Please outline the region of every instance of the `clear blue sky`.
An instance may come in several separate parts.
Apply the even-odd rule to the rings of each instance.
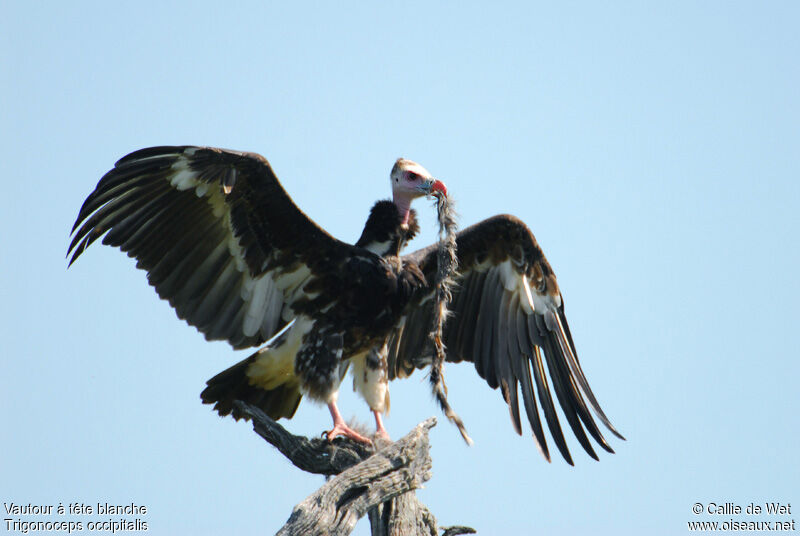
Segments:
[[[607,413],[628,439],[595,463],[569,438],[577,466],[543,462],[530,437],[515,436],[502,399],[466,364],[446,368],[451,400],[477,443],[468,449],[455,428],[442,420],[432,433],[434,477],[420,494],[442,524],[470,524],[482,534],[685,534],[694,502],[800,501],[798,366],[800,185],[800,5],[795,2],[726,2],[525,3],[295,3],[111,3],[5,1],[0,18],[1,344],[0,498],[20,503],[101,502],[145,504],[152,534],[271,534],[322,480],[297,471],[244,424],[217,417],[198,397],[207,379],[247,354],[207,341],[160,300],[128,257],[107,247],[92,247],[69,272],[64,259],[71,225],[85,196],[119,157],[141,147],[165,144],[200,144],[255,151],[268,157],[290,195],[304,211],[342,240],[356,240],[373,201],[389,196],[387,173],[398,155],[417,160],[445,182],[457,201],[463,227],[500,212],[516,214],[531,226],[558,276],[585,373]],[[421,374],[393,386],[388,430],[396,438],[438,411]],[[288,429],[313,436],[331,424],[327,410],[305,402]],[[344,384],[342,411],[369,423],[368,409]],[[424,233],[414,248],[435,241],[435,214],[422,202]]]

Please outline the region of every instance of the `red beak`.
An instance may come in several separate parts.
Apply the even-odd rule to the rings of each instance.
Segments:
[[[445,185],[441,181],[435,180],[431,188],[431,194],[436,195],[441,195],[447,198],[447,189]]]

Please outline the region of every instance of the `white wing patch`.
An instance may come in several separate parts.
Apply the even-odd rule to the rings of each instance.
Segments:
[[[523,289],[522,292],[526,299],[520,301],[524,309],[527,314],[531,314],[535,311],[535,307],[531,292],[530,287],[527,276],[523,275],[520,277]]]
[[[248,336],[252,336],[260,330],[265,336],[269,336],[277,327],[283,305],[283,297],[269,274],[265,274],[253,280],[249,275],[245,275],[245,284],[242,289],[242,297],[248,306],[243,325],[243,333]]]
[[[292,292],[312,274],[310,270],[306,265],[301,265],[299,268],[291,272],[286,272],[281,274],[275,278],[275,283],[278,289],[288,294]]]
[[[500,272],[500,279],[504,287],[508,291],[515,291],[519,285],[519,275],[512,265],[510,259],[503,262],[495,268]]]
[[[177,160],[172,166],[172,168],[175,172],[170,179],[170,184],[181,192],[197,186],[199,182],[196,178],[196,173],[189,168],[186,157]]]
[[[245,280],[242,289],[241,296],[248,306],[243,325],[243,333],[248,336],[252,336],[260,330],[265,336],[269,336],[277,327],[280,320],[288,321],[294,318],[294,313],[288,308],[284,309],[284,303],[297,298],[296,294],[303,292],[302,288],[312,274],[307,267],[303,266],[292,272],[289,272],[276,276],[274,272],[269,272],[253,279],[248,272],[244,273]],[[291,296],[291,300],[286,299]]]
[[[180,191],[193,189],[197,197],[205,198],[217,218],[224,218],[224,223],[230,233],[225,245],[234,261],[236,270],[242,274],[241,298],[245,302],[246,312],[243,320],[242,331],[245,336],[251,337],[260,331],[266,337],[271,336],[282,319],[291,320],[294,315],[289,311],[284,311],[284,298],[310,277],[310,271],[304,266],[297,270],[275,277],[273,272],[254,278],[251,274],[244,257],[244,251],[235,236],[230,213],[223,194],[207,182],[198,180],[196,172],[189,168],[188,159],[184,157],[177,160],[172,167],[173,173],[170,179],[170,185]],[[230,264],[225,272],[232,270]]]
[[[201,197],[205,196],[208,191],[209,183],[205,182],[198,184],[195,189],[195,194],[196,192],[197,197]]]
[[[262,277],[257,280],[252,289],[249,305],[243,323],[243,333],[248,337],[257,333],[263,321],[267,303],[267,297],[270,292],[271,282],[268,277]]]
[[[530,286],[526,276],[519,273],[511,259],[508,259],[492,269],[499,271],[500,281],[506,291],[516,295],[519,303],[523,309],[527,314],[532,314],[537,310],[536,301],[531,292]]]
[[[282,319],[282,312],[284,303],[282,295],[274,285],[270,285],[269,293],[266,299],[263,319],[262,324],[262,333],[266,336],[274,331],[277,327],[280,320],[290,321],[289,315],[284,315],[287,317]]]
[[[509,259],[492,268],[499,272],[500,280],[506,291],[510,292],[518,296],[520,305],[527,314],[532,314],[536,312],[543,314],[547,311],[557,309],[561,304],[560,296],[553,296],[531,289],[530,283],[527,277],[517,271],[513,262]]]

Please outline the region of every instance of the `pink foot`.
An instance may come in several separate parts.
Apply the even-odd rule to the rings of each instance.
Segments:
[[[368,444],[372,444],[371,440],[360,434],[343,422],[335,423],[333,430],[325,432],[328,441],[332,441],[335,437],[342,436],[347,437],[356,441]]]
[[[388,433],[383,424],[380,412],[373,410],[376,422],[376,437],[385,441],[390,442],[392,441]]]
[[[335,400],[328,403],[328,407],[333,418],[334,424],[334,428],[326,433],[328,441],[332,440],[336,437],[341,435],[352,439],[356,441],[368,444],[372,444],[371,440],[363,436],[348,426],[342,417],[336,405]]]

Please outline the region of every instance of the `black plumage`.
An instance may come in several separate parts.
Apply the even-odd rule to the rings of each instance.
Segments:
[[[446,195],[446,189],[418,164],[400,158],[391,171],[393,199],[375,203],[359,240],[352,246],[334,238],[308,218],[288,197],[266,159],[257,154],[202,147],[183,146],[142,149],[119,160],[84,202],[72,231],[70,265],[98,238],[135,258],[160,296],[210,340],[227,340],[235,349],[265,345],[254,354],[211,379],[201,396],[223,416],[234,412],[233,400],[243,400],[260,407],[273,418],[292,417],[303,395],[327,403],[335,422],[329,437],[341,434],[364,440],[343,423],[334,400],[346,368],[353,368],[355,384],[374,412],[379,433],[385,434],[379,415],[389,407],[387,380],[406,376],[432,362],[433,346],[430,339],[437,265],[435,245],[405,256],[399,254],[420,229],[410,201],[425,194]],[[621,438],[601,409],[580,367],[555,276],[529,229],[520,220],[506,215],[492,218],[459,232],[456,239],[458,267],[450,308],[452,315],[442,331],[448,362],[471,361],[490,387],[500,389],[517,434],[522,432],[521,398],[537,447],[550,460],[543,423],[567,462],[573,463],[556,412],[553,394],[581,446],[596,460],[590,437],[606,451],[613,452],[594,421],[592,413]]]
[[[520,393],[535,441],[546,458],[550,458],[537,408],[537,396],[552,436],[560,452],[569,463],[573,463],[561,429],[553,401],[553,391],[576,438],[590,456],[597,458],[585,430],[607,451],[613,452],[595,424],[589,407],[616,436],[622,437],[607,419],[584,377],[564,314],[562,298],[554,274],[532,234],[525,224],[513,216],[502,215],[493,217],[459,232],[457,239],[459,269],[450,310],[452,316],[444,333],[444,342],[448,349],[447,361],[458,362],[464,360],[473,362],[478,373],[493,388],[499,388],[507,404],[515,431],[521,433]],[[390,342],[389,377],[403,377],[431,362],[433,350],[432,343],[416,334],[428,326],[433,288],[429,285],[418,290],[402,322],[402,328],[395,331]],[[430,246],[404,257],[419,265],[428,282],[436,270],[436,247]]]

